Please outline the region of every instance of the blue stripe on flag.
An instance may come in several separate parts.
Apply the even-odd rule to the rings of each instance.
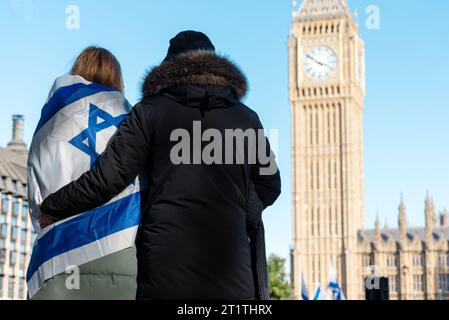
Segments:
[[[56,226],[52,229],[40,239],[38,241],[33,249],[33,253],[30,262],[27,273],[27,280],[28,282],[42,264],[61,254],[83,246],[101,239],[118,232],[135,226],[140,223],[140,193],[135,193],[126,197],[104,206],[90,211],[64,223]]]
[[[116,89],[99,84],[95,83],[88,84],[80,83],[75,84],[57,89],[53,95],[47,103],[43,108],[41,118],[35,131],[34,135],[58,112],[65,107],[77,101],[100,92],[110,92],[117,91]]]

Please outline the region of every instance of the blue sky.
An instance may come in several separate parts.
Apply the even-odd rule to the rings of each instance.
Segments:
[[[0,40],[2,44],[0,52],[0,145],[4,146],[10,139],[11,115],[17,113],[26,115],[26,141],[30,141],[51,84],[56,77],[68,71],[76,56],[84,47],[94,44],[108,48],[117,56],[123,67],[127,98],[134,104],[139,98],[139,86],[146,69],[159,63],[165,55],[169,39],[181,30],[194,29],[207,33],[220,51],[238,63],[249,78],[251,90],[245,102],[258,112],[266,128],[279,129],[279,157],[283,178],[283,194],[277,203],[265,213],[268,251],[287,257],[291,239],[290,112],[288,93],[287,39],[291,17],[291,5],[289,0],[228,0],[224,1],[196,0],[148,0],[96,0],[0,0]],[[438,210],[449,204],[448,138],[449,134],[449,62],[448,58],[449,40],[448,0],[431,0],[423,7],[422,2],[401,0],[349,1],[352,10],[358,9],[361,33],[366,43],[367,75],[367,90],[365,123],[366,226],[371,228],[378,211],[382,221],[388,220],[389,227],[396,227],[397,207],[401,191],[407,204],[410,223],[415,226],[424,224],[424,198],[427,189],[433,194]],[[366,7],[373,4],[380,8],[381,22],[379,31],[365,29]],[[69,30],[65,27],[66,7],[73,4],[80,8],[81,30]]]

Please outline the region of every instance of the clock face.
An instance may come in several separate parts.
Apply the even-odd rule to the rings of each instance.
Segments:
[[[336,70],[337,66],[337,57],[335,53],[331,48],[324,46],[320,46],[313,48],[306,53],[304,60],[304,71],[307,76],[311,79],[317,81],[321,81],[325,80]]]

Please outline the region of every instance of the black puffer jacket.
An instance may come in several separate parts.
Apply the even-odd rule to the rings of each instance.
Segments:
[[[169,156],[179,141],[171,136],[175,129],[184,129],[194,140],[193,123],[200,120],[202,132],[208,129],[217,129],[225,137],[225,129],[262,129],[261,124],[256,113],[238,101],[246,94],[247,86],[245,78],[234,64],[212,52],[192,51],[163,62],[160,66],[150,71],[143,85],[143,99],[133,110],[92,170],[45,200],[41,207],[42,212],[59,219],[74,215],[104,204],[121,191],[139,174],[146,188],[142,191],[143,216],[136,245],[138,252],[138,299],[254,299],[256,295],[251,266],[251,257],[246,224],[246,208],[251,181],[265,207],[273,204],[280,194],[280,176],[278,171],[273,175],[260,175],[261,164],[249,164],[246,151],[244,164],[173,164]],[[186,157],[194,162],[195,142],[191,142],[191,154]]]

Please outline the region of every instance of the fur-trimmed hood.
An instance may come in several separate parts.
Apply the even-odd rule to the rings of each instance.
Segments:
[[[219,55],[212,51],[197,50],[187,52],[165,61],[159,66],[155,67],[149,71],[142,85],[142,97],[158,94],[162,92],[166,89],[178,86],[214,86],[231,87],[235,92],[238,99],[242,99],[246,94],[248,90],[248,84],[245,76],[236,65],[226,58]]]

